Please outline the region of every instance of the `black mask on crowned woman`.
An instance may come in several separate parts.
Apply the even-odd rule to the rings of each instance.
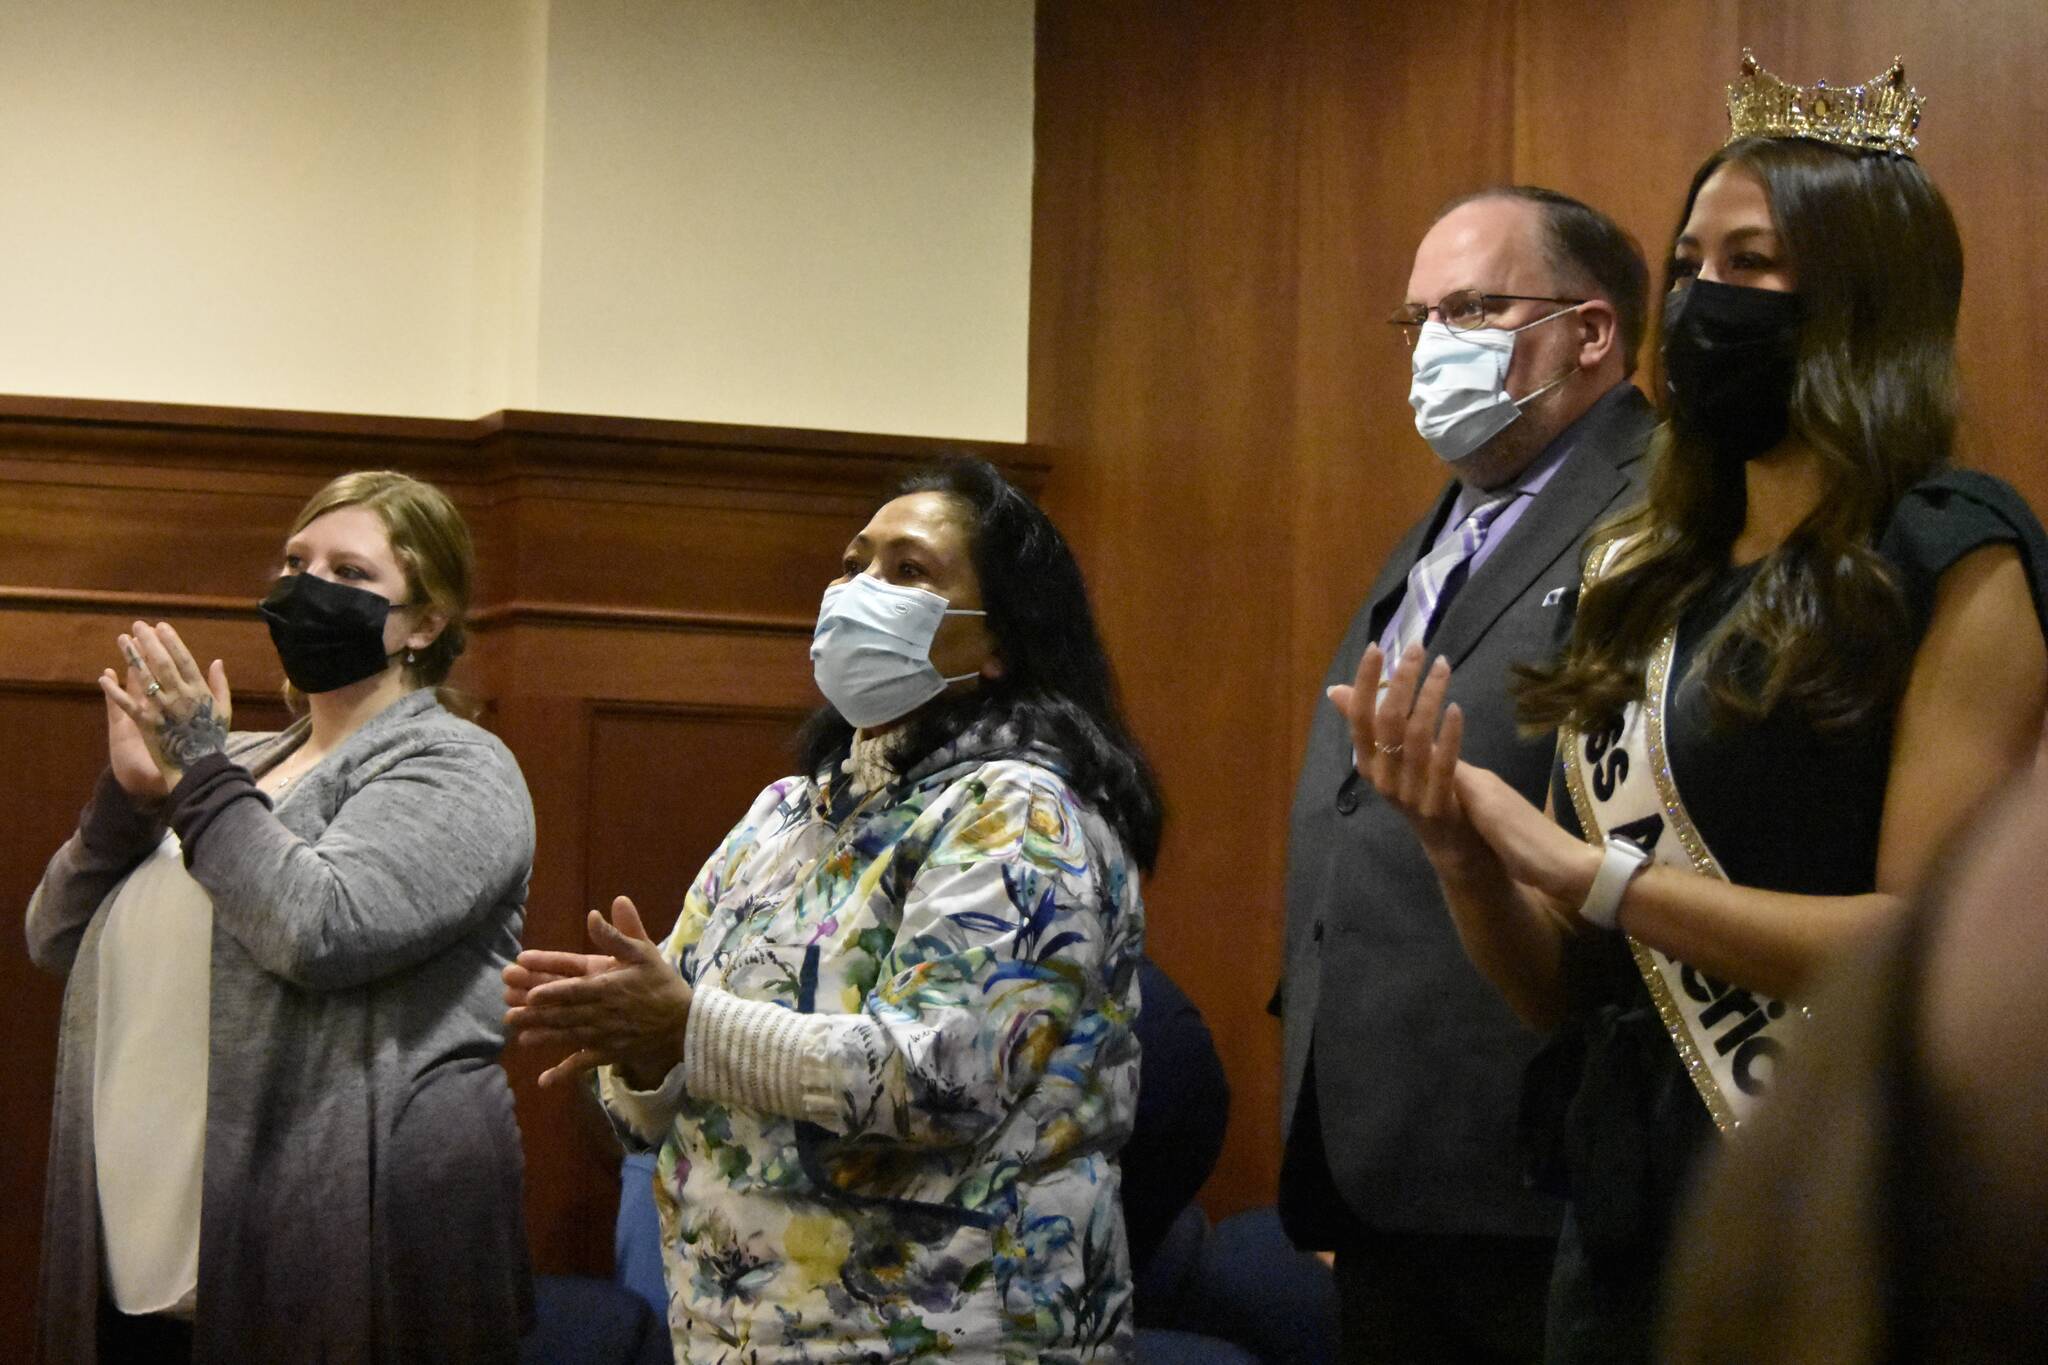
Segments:
[[[1788,432],[1803,308],[1798,294],[1696,279],[1669,300],[1664,317],[1663,354],[1671,409],[1675,423],[1687,436],[1712,448],[1724,464],[1737,465],[1756,458],[1782,441]]]

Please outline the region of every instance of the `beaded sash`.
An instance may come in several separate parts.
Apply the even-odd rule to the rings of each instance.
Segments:
[[[1674,781],[1665,741],[1665,722],[1677,636],[1675,625],[1659,642],[1646,673],[1645,700],[1628,705],[1619,720],[1586,732],[1567,724],[1558,731],[1559,758],[1577,817],[1588,842],[1601,847],[1609,835],[1625,837],[1648,851],[1655,862],[1727,881],[1727,877],[1687,812]],[[1723,1135],[1738,1127],[1764,1093],[1777,1064],[1806,1017],[1806,1010],[1718,980],[1631,937],[1628,946],[1687,1072]],[[1588,585],[1613,562],[1615,545],[1589,556],[1585,580]]]

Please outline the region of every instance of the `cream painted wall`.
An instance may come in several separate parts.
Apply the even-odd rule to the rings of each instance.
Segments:
[[[1032,124],[1032,0],[71,0],[0,8],[0,392],[467,417],[506,406],[982,438],[1023,438]]]
[[[467,180],[460,198],[469,214],[465,227],[474,253],[470,274],[476,282],[467,309],[469,351],[462,416],[474,416],[508,407],[539,408],[539,315],[549,0],[480,0],[496,21],[479,26],[476,53],[483,78],[475,88],[474,156],[456,161]]]
[[[1017,440],[1024,438],[1031,172],[1033,6],[1026,0],[693,0],[602,0],[553,7],[549,54],[540,402],[555,409],[784,424]]]
[[[481,396],[478,311],[494,282],[477,228],[484,141],[509,136],[502,121],[484,119],[498,37],[520,13],[512,0],[385,0],[356,4],[261,0],[72,0],[0,6],[0,293],[0,388],[21,393],[474,416]]]

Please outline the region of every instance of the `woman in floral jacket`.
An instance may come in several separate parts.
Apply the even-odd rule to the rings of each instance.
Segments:
[[[821,611],[812,657],[828,706],[806,726],[803,771],[766,789],[701,871],[665,945],[650,943],[629,900],[590,920],[598,956],[529,950],[507,974],[508,1024],[527,1040],[574,1049],[543,1081],[596,1068],[600,1095],[624,1139],[659,1151],[656,1181],[676,1355],[689,1361],[1126,1360],[1130,1353],[1129,1274],[1114,1155],[1131,1128],[1139,1072],[1134,1025],[1143,917],[1136,876],[1157,851],[1161,807],[1146,764],[1123,724],[1077,566],[1045,515],[986,463],[960,460],[909,480],[852,541]]]

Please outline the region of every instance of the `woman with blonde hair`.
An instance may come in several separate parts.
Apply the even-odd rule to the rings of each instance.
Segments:
[[[280,734],[231,734],[229,686],[219,659],[204,671],[171,625],[138,621],[117,640],[124,667],[103,672],[110,758],[74,835],[54,855],[27,909],[28,946],[37,964],[66,977],[46,1205],[38,1353],[43,1360],[512,1360],[532,1301],[521,1214],[521,1152],[500,1053],[498,974],[516,955],[533,847],[532,807],[516,763],[498,739],[446,710],[435,692],[460,653],[473,569],[469,533],[453,504],[433,486],[387,471],[337,477],[304,507],[283,544],[281,576],[260,605],[302,716]]]

